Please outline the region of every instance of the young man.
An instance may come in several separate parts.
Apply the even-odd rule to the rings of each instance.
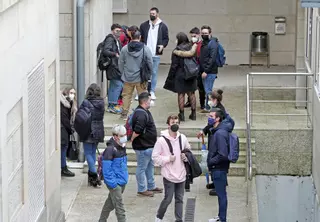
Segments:
[[[210,106],[208,104],[209,99],[209,95],[212,91],[214,84],[214,82],[217,77],[218,71],[218,67],[216,63],[216,59],[218,48],[213,46],[216,44],[209,44],[211,40],[212,41],[217,41],[217,39],[216,38],[212,38],[211,29],[209,26],[203,26],[201,27],[201,31],[202,43],[200,53],[200,70],[203,84],[206,95],[205,108],[204,112],[209,113],[210,110]]]
[[[108,35],[105,40],[105,44],[102,52],[104,57],[110,58],[110,65],[106,71],[107,75],[107,79],[110,80],[110,83],[108,91],[108,107],[107,111],[115,114],[119,114],[123,111],[119,105],[118,107],[118,99],[121,93],[122,87],[123,85],[121,79],[121,75],[118,64],[118,60],[122,46],[119,40],[119,38],[122,32],[122,27],[118,24],[113,24],[111,27],[111,34]]]
[[[227,216],[227,205],[228,205],[226,188],[227,186],[227,176],[230,164],[228,157],[229,134],[232,131],[231,124],[223,123],[224,115],[223,111],[219,110],[214,110],[209,113],[208,123],[214,127],[211,130],[212,134],[209,139],[208,150],[209,150],[208,154],[207,161],[208,168],[212,175],[213,181],[216,191],[218,197],[219,211],[218,216],[208,221],[212,222],[226,222]]]
[[[141,77],[140,72],[142,60],[148,68],[149,73],[146,75],[151,76],[152,66],[152,55],[148,47],[141,42],[140,43],[141,33],[137,30],[129,28],[132,39],[130,43],[121,50],[119,62],[119,69],[121,74],[121,78],[124,83],[122,95],[123,97],[123,110],[121,116],[122,119],[126,119],[128,114],[131,103],[133,93],[135,88],[139,94],[143,92],[147,91],[147,82],[141,82]]]
[[[174,50],[174,54],[175,54],[181,57],[189,57],[196,56],[197,62],[200,63],[199,58],[200,60],[200,53],[201,49],[202,41],[200,37],[200,32],[199,28],[195,27],[194,28],[190,30],[189,35],[190,33],[191,40],[194,45],[190,51],[188,51]],[[199,73],[198,82],[199,98],[201,110],[205,108],[205,93],[204,89],[201,74],[203,73]],[[188,100],[186,104],[185,103],[185,107],[191,107],[191,105],[188,97]]]
[[[151,98],[149,92],[144,92],[139,95],[139,105],[136,109],[132,118],[132,126],[133,132],[131,140],[133,149],[136,153],[137,163],[136,176],[138,188],[138,195],[143,196],[147,196],[151,197],[154,196],[154,193],[162,193],[163,189],[157,188],[155,184],[154,177],[154,164],[152,160],[152,151],[157,139],[157,132],[156,128],[151,112],[149,111],[150,107]],[[147,180],[147,187],[146,184],[146,178]]]
[[[150,9],[150,20],[145,22],[140,25],[140,29],[142,37],[142,41],[148,46],[151,51],[153,58],[153,67],[151,81],[151,86],[150,91],[152,100],[156,100],[155,92],[157,83],[158,73],[158,69],[160,62],[160,58],[159,56],[163,54],[163,49],[168,45],[169,39],[169,34],[167,25],[159,18],[159,9],[155,7]]]
[[[123,203],[122,195],[125,189],[129,176],[127,166],[127,156],[125,147],[127,140],[126,132],[126,128],[122,125],[115,125],[112,130],[113,137],[107,142],[107,147],[103,154],[102,169],[104,181],[106,185],[109,190],[109,194],[107,199],[102,209],[100,217],[99,222],[106,222],[108,218],[111,211],[115,210],[116,215],[118,222],[126,222],[126,218],[125,211]]]
[[[161,132],[162,136],[158,139],[156,143],[152,154],[152,158],[156,165],[161,166],[161,174],[163,177],[163,181],[165,193],[165,196],[160,205],[157,214],[155,222],[159,222],[162,221],[168,207],[172,201],[174,195],[175,197],[175,215],[176,221],[182,222],[183,214],[183,202],[184,192],[186,177],[186,169],[184,163],[187,159],[186,155],[180,151],[186,149],[190,149],[190,145],[185,135],[179,132],[179,126],[180,122],[178,116],[172,115],[167,118],[168,129]]]

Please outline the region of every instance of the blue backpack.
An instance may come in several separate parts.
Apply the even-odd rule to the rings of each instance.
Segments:
[[[134,113],[137,111],[141,110],[143,113],[144,111],[147,117],[147,121],[149,121],[149,116],[147,112],[143,109],[135,109],[128,117],[126,121],[125,127],[127,132],[127,136],[128,140],[130,140],[132,136],[133,132],[133,126],[132,128],[133,124],[132,121]],[[144,134],[145,132],[146,128],[145,130],[144,128]]]
[[[234,133],[230,133],[229,136],[229,151],[228,158],[230,162],[235,163],[236,163],[239,157],[239,140],[238,136]]]
[[[214,45],[211,47],[216,47],[217,49],[216,63],[218,67],[223,67],[225,64],[226,60],[225,51],[223,47],[220,43],[215,37],[214,39],[209,42],[209,46],[212,45]]]

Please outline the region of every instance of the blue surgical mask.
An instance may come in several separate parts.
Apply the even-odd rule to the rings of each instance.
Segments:
[[[208,117],[208,125],[209,125],[213,126],[216,122],[216,120],[214,118],[210,117]]]
[[[124,136],[119,138],[119,141],[121,144],[125,144],[127,141],[127,136]]]

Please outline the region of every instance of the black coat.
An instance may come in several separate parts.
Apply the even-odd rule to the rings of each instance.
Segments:
[[[184,68],[184,58],[178,56],[173,53],[172,52],[171,62],[171,66],[165,83],[164,88],[170,91],[178,93],[184,93],[193,92],[197,90],[197,79],[187,80],[185,80],[185,76],[186,74]],[[190,44],[186,44],[182,45],[177,46],[177,50],[189,51],[190,50],[192,46]]]
[[[119,70],[118,63],[118,58],[116,55],[116,54],[120,55],[120,52],[122,47],[120,42],[111,34],[109,34],[105,39],[104,43],[104,47],[102,53],[104,57],[107,57],[111,59],[111,63],[106,71],[107,79],[110,80],[120,80],[121,78],[121,74]]]
[[[71,118],[71,112],[72,102],[71,102],[66,98],[62,95],[61,94],[60,103],[60,109],[61,127],[61,146],[68,146],[70,138],[71,133],[72,135]]]
[[[219,41],[215,38],[211,38],[213,39],[206,41],[202,41],[202,43],[200,53],[200,69],[201,73],[204,72],[208,74],[218,74],[218,67],[216,63],[216,59],[217,53],[218,51],[216,47],[213,47],[213,43],[212,45],[211,43],[209,48],[209,42],[212,41]]]
[[[190,184],[193,184],[193,179],[200,176],[202,173],[201,167],[200,166],[196,158],[193,154],[189,149],[186,149],[182,150],[182,152],[183,154],[184,152],[188,160],[185,164],[186,170],[187,175],[186,176],[185,190],[190,190]]]
[[[88,108],[90,110],[91,114],[91,132],[89,137],[85,140],[84,140],[80,138],[81,142],[90,143],[95,143],[104,142],[104,123],[103,119],[104,119],[105,106],[104,99],[100,97],[89,97],[83,101],[80,107],[80,109],[84,107]]]

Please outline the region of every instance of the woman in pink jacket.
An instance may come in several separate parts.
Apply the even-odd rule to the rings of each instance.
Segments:
[[[184,153],[180,153],[184,149],[190,149],[190,145],[185,135],[178,132],[180,121],[177,115],[172,115],[167,118],[168,129],[161,132],[161,137],[157,141],[155,145],[153,150],[152,157],[154,164],[161,167],[161,175],[163,176],[163,180],[165,195],[159,207],[155,221],[158,222],[162,221],[167,209],[171,202],[174,194],[175,198],[175,214],[176,222],[182,222],[183,214],[183,205],[184,189],[186,177],[186,171],[184,163],[187,159]]]

